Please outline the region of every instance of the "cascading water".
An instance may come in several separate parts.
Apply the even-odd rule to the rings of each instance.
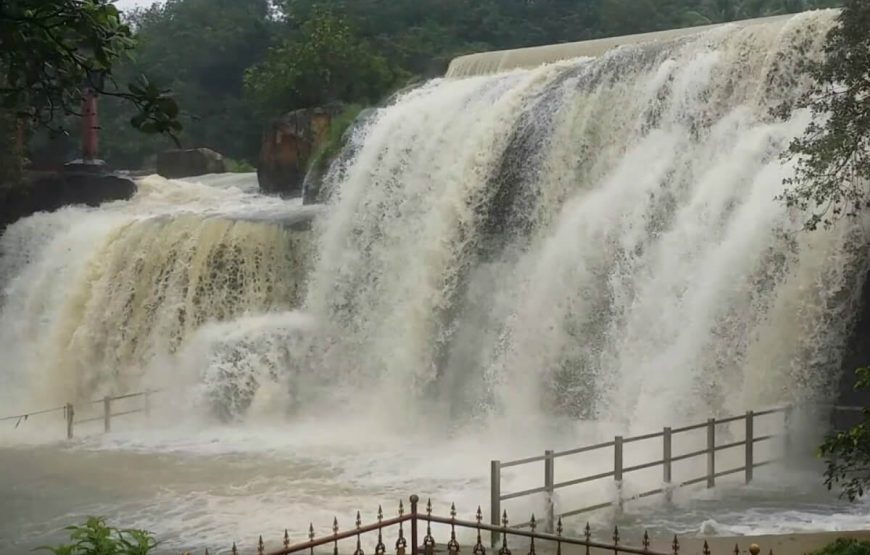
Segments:
[[[276,426],[296,457],[308,457],[291,465],[301,507],[347,511],[361,496],[395,492],[396,479],[416,488],[423,482],[481,502],[485,462],[493,453],[522,454],[619,432],[646,432],[663,425],[782,402],[829,397],[838,378],[839,361],[868,265],[865,222],[854,220],[814,233],[801,232],[803,217],[775,199],[793,168],[779,154],[810,120],[798,110],[786,121],[773,118],[771,109],[798,96],[807,84],[796,68],[805,55],[818,55],[834,14],[818,12],[747,26],[726,26],[650,45],[627,45],[600,56],[487,76],[438,79],[403,94],[365,121],[325,180],[326,207],[304,207],[257,195],[232,178],[207,178],[206,184],[146,178],[135,199],[94,210],[74,208],[33,216],[10,227],[2,238],[0,343],[6,364],[0,375],[7,406],[25,409],[148,386],[171,388],[164,418],[174,423],[193,413]],[[469,464],[410,455],[408,425],[419,435],[456,442]],[[231,424],[221,424],[207,450],[236,437]],[[180,531],[200,541],[213,527]],[[299,225],[318,214],[310,233]]]
[[[320,244],[306,309],[336,327],[341,340],[325,350],[328,365],[371,382],[452,404],[452,412],[475,409],[480,402],[507,415],[559,413],[654,426],[685,417],[829,394],[866,262],[864,228],[857,222],[812,235],[800,233],[801,217],[774,199],[791,169],[778,155],[807,126],[807,114],[797,112],[786,122],[770,117],[771,109],[798,96],[805,84],[796,69],[802,52],[818,52],[833,15],[817,13],[748,27],[725,27],[661,44],[620,48],[598,59],[575,60],[526,71],[457,80],[437,80],[401,97],[357,134],[354,157],[334,169],[328,186],[333,201],[319,232]]]

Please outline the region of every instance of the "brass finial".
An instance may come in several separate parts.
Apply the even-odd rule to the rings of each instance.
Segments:
[[[759,554],[761,550],[760,546],[757,544],[751,544],[749,548],[749,551],[751,555],[759,555]]]

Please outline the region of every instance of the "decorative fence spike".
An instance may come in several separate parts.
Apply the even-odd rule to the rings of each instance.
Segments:
[[[502,546],[499,551],[499,555],[511,555],[511,551],[508,547],[507,539],[508,533],[502,533]],[[509,525],[509,520],[505,509],[503,513],[502,524],[503,524],[503,528],[507,529]]]
[[[361,546],[361,537],[360,530],[362,522],[360,513],[358,510],[356,517],[356,521],[355,521],[357,533],[356,536],[356,548],[353,555],[364,555],[364,552]]]
[[[537,524],[536,519],[533,513],[530,520],[530,527],[532,534],[530,541],[529,555],[536,555],[535,546],[535,539]]]
[[[378,518],[378,541],[375,548],[375,555],[385,555],[386,551],[386,547],[383,541],[382,528],[383,516],[383,512],[382,507],[380,504],[378,507],[377,520]]]
[[[709,545],[707,540],[705,540],[704,543],[703,548],[703,552],[702,550],[703,555],[711,555],[711,553]]]
[[[561,538],[563,532],[563,528],[562,519],[560,515],[557,522],[556,531],[558,537]],[[562,542],[557,540],[557,548],[556,555],[561,555],[561,550]]]
[[[338,520],[337,522],[337,517],[334,517],[334,521],[332,531],[333,529],[333,535],[337,537],[339,531]],[[334,544],[333,555],[338,555],[338,542],[337,538],[335,539],[334,540]]]
[[[235,542],[234,542],[232,546],[231,553],[233,555],[238,555],[238,551]]]
[[[283,545],[285,549],[289,548],[290,544],[290,540],[289,533],[288,529],[285,529],[285,532],[283,540]]]
[[[612,536],[613,541],[614,555],[619,555],[619,547],[620,535],[618,525],[614,527],[613,538]]]
[[[435,546],[435,541],[431,529],[431,522],[432,508],[431,499],[428,499],[426,508],[427,520],[427,531],[423,541],[424,551],[425,555],[433,555]]]
[[[205,550],[205,551],[204,555],[209,555],[209,551],[207,547]]]
[[[587,522],[584,531],[584,536],[586,543],[585,551],[585,555],[590,555],[590,549],[589,542],[591,542],[592,534],[591,528],[589,522]]]
[[[405,555],[407,548],[407,541],[404,536],[403,522],[399,522],[399,527],[398,538],[395,545],[396,549],[396,555]],[[401,518],[404,514],[404,507],[403,502],[400,498],[399,504],[398,515]]]
[[[679,540],[678,542],[678,538],[675,534],[672,544],[673,554],[675,555],[679,555],[680,545]]]
[[[649,536],[648,531],[644,531],[644,534],[642,542],[642,546],[644,551],[649,551],[650,544],[650,540]]]
[[[458,555],[460,551],[460,546],[456,538],[455,526],[456,512],[455,503],[452,503],[450,512],[451,518],[451,537],[447,545],[448,553],[451,555]]]
[[[735,544],[734,552],[734,555],[739,555],[740,553],[740,551],[739,544]]]
[[[486,555],[486,550],[482,542],[481,533],[481,529],[480,527],[483,519],[483,515],[480,505],[475,516],[477,527],[477,534],[476,543],[473,549],[473,555]]]
[[[265,546],[264,544],[262,535],[259,536],[258,545],[258,555],[264,555],[265,553]]]
[[[313,523],[310,523],[309,528],[309,532],[308,537],[310,542],[314,542],[315,538],[315,534],[313,526]],[[310,555],[314,555],[314,548],[312,545],[310,548]]]

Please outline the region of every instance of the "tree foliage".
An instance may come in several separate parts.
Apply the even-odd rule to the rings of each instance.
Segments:
[[[852,501],[864,496],[870,484],[870,409],[863,409],[863,421],[849,430],[830,435],[820,449],[820,455],[826,458],[825,484],[831,489],[839,489],[842,495]],[[870,390],[870,369],[865,368],[857,370],[858,380],[855,386],[857,390]]]
[[[786,181],[787,189],[782,197],[787,204],[809,212],[806,228],[814,229],[820,225],[829,225],[841,215],[859,215],[870,205],[867,186],[870,181],[870,31],[870,3],[865,0],[847,0],[839,18],[838,25],[829,33],[823,61],[808,64],[807,70],[814,79],[816,86],[800,100],[799,107],[811,109],[814,117],[805,134],[792,143],[786,157],[796,159],[796,175]]]
[[[0,103],[4,109],[15,111],[18,118],[25,118],[37,126],[63,130],[64,115],[78,115],[84,88],[91,88],[103,95],[115,97],[133,105],[136,112],[131,122],[137,129],[149,133],[161,133],[174,137],[182,129],[177,119],[178,107],[169,93],[143,77],[123,88],[115,81],[113,69],[136,45],[130,27],[123,22],[117,9],[107,0],[4,0],[0,5]]]
[[[298,32],[269,50],[264,61],[247,70],[244,86],[263,112],[271,114],[296,108],[312,107],[338,101],[353,102],[375,102],[395,83],[397,75],[390,67],[386,59],[375,51],[351,26],[345,17],[328,10],[313,10],[310,18],[303,22]]]

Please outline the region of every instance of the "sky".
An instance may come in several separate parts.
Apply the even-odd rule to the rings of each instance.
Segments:
[[[118,8],[123,10],[130,9],[134,7],[139,7],[148,6],[156,0],[119,0],[115,3]]]

